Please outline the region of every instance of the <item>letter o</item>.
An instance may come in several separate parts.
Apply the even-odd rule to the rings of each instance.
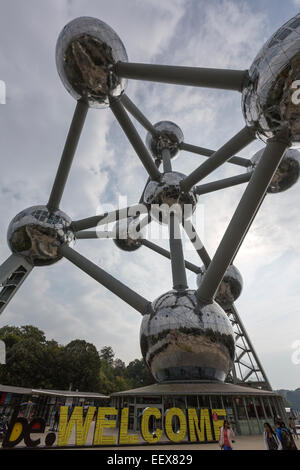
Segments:
[[[184,413],[181,409],[177,408],[170,408],[167,412],[165,418],[165,432],[169,440],[176,443],[182,441],[186,435],[187,430],[186,417]],[[174,432],[172,422],[174,416],[177,416],[179,420],[179,430],[178,432]]]

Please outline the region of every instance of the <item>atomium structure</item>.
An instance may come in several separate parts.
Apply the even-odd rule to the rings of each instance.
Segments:
[[[57,70],[64,86],[77,102],[73,118],[49,199],[46,205],[38,205],[24,210],[14,217],[8,228],[8,244],[13,254],[0,266],[0,312],[2,312],[27,276],[34,267],[50,265],[64,257],[119,297],[142,315],[140,338],[142,354],[157,382],[231,381],[235,383],[255,383],[267,389],[271,387],[235,307],[234,303],[241,293],[243,285],[242,276],[233,263],[239,249],[267,193],[279,193],[288,189],[298,180],[300,169],[300,153],[294,148],[300,145],[300,110],[295,94],[300,76],[300,13],[279,29],[262,48],[248,70],[226,70],[179,66],[152,65],[128,62],[126,50],[121,40],[109,26],[96,18],[82,17],[75,19],[65,26],[58,39],[56,51]],[[94,108],[110,107],[149,176],[138,204],[134,206],[74,221],[60,209],[61,199],[89,107]],[[181,129],[173,122],[161,121],[153,125],[124,92],[128,79],[141,80],[198,87],[214,88],[241,93],[245,127],[216,151],[186,143]],[[146,299],[71,248],[74,239],[111,238],[119,249],[130,252],[146,247],[171,260],[172,276],[172,288],[154,301]],[[243,183],[248,184],[214,255],[211,259],[190,220],[201,195]],[[157,223],[168,224],[170,252],[143,238],[143,228],[153,220]],[[208,157],[191,174],[186,175],[173,170],[173,163],[181,149]],[[201,183],[205,178],[226,162],[243,167],[245,171],[239,175],[208,183]],[[194,264],[184,259],[181,235],[182,226],[194,246],[199,263]],[[248,159],[235,155],[258,137],[264,142],[264,148]],[[191,290],[187,284],[186,268],[197,274],[197,290]],[[131,119],[129,114],[147,130],[147,136],[144,144]],[[97,231],[96,227],[115,222],[114,230]]]

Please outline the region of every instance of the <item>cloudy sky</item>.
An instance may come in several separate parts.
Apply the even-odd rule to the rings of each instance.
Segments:
[[[64,88],[57,74],[55,62],[55,48],[57,37],[65,24],[77,16],[94,16],[109,24],[123,40],[130,61],[206,67],[248,69],[260,47],[279,26],[300,11],[300,1],[260,0],[142,0],[0,0],[0,79],[5,81],[7,89],[6,104],[0,104],[1,161],[0,182],[0,256],[4,261],[10,254],[6,241],[7,226],[12,218],[24,208],[47,202],[76,102]],[[300,185],[296,185],[283,194],[268,195],[235,261],[243,276],[244,290],[236,305],[253,343],[274,388],[300,388],[300,365],[292,362],[293,345],[300,340],[300,300],[299,277],[300,255],[300,208],[299,203]],[[98,349],[111,344],[117,356],[127,363],[140,355],[139,342],[140,315],[67,261],[63,260],[52,267],[34,269],[0,319],[0,326],[32,324],[45,331],[47,338],[56,340],[63,344],[78,338],[94,343]],[[76,219],[91,216],[104,210],[137,203],[147,176],[145,171],[109,109],[93,109],[89,112],[60,208]],[[130,81],[125,91],[153,123],[165,119],[174,121],[182,128],[186,142],[215,150],[244,126],[239,93]],[[79,240],[74,248],[151,301],[172,288],[170,263],[144,247],[132,254],[120,252],[111,240]],[[196,215],[197,227],[208,251],[213,255],[245,188],[241,186],[200,197]],[[182,152],[174,164],[174,169],[188,174],[206,158]],[[242,173],[243,169],[229,163],[206,178],[205,182]],[[248,158],[265,145],[257,140],[240,153]],[[198,265],[199,259],[185,239],[186,258]],[[188,273],[190,288],[196,288],[195,274]],[[145,140],[145,131],[137,125],[140,134]],[[156,241],[167,248],[167,240]]]

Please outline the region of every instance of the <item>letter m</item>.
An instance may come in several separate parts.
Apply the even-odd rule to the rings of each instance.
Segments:
[[[0,340],[0,364],[6,364],[6,346],[4,342],[5,341]]]
[[[0,104],[6,104],[6,85],[4,81],[2,80],[0,80]]]

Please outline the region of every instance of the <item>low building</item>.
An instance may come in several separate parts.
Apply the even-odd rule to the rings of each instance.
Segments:
[[[286,415],[282,396],[275,392],[246,386],[227,383],[189,383],[181,384],[177,383],[161,384],[156,384],[135,389],[115,393],[111,394],[112,405],[119,409],[129,406],[129,430],[140,431],[140,419],[145,408],[150,407],[159,408],[163,417],[166,410],[172,407],[176,407],[184,410],[195,407],[198,411],[202,408],[216,409],[225,409],[227,417],[237,435],[263,434],[263,424],[268,421],[273,427],[275,418],[279,416],[282,420],[286,421]]]
[[[102,406],[109,405],[110,397],[99,393],[72,391],[54,390],[27,388],[3,385],[0,384],[0,416],[6,416],[9,420],[15,408],[18,408],[20,414],[27,418],[33,416],[37,416],[45,419],[46,425],[50,425],[54,410],[59,406],[66,405],[72,408],[75,406]]]

